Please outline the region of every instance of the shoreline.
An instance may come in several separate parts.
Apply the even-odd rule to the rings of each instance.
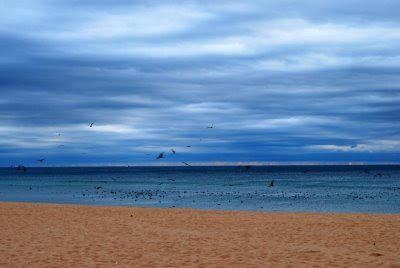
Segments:
[[[242,266],[260,267],[277,266],[351,266],[374,267],[381,266],[400,267],[400,259],[398,252],[400,245],[400,214],[354,214],[295,212],[263,212],[208,210],[97,206],[30,203],[0,202],[0,267],[31,266],[35,267],[52,266],[154,267],[211,266],[233,267]]]
[[[400,166],[400,162],[358,162],[354,163],[340,162],[336,162],[322,163],[318,162],[306,163],[308,162],[302,163],[293,162],[295,163],[278,162],[274,163],[250,162],[237,162],[229,163],[229,162],[217,164],[200,163],[192,162],[191,165],[193,167],[205,167],[203,168],[212,167],[242,167],[246,166],[257,167],[312,167],[338,167],[369,167],[367,166],[377,167]],[[118,165],[104,165],[100,164],[86,165],[40,165],[36,164],[32,165],[27,165],[27,167],[34,168],[141,168],[164,167],[187,167],[180,162],[169,162],[165,163],[157,164],[151,163],[147,164],[140,164],[130,163]],[[5,169],[10,169],[10,165],[3,165],[5,166],[0,166],[0,168]]]
[[[117,205],[89,204],[67,203],[54,203],[42,202],[20,201],[14,201],[0,200],[0,207],[2,203],[17,204],[21,204],[44,205],[54,205],[67,206],[86,207],[109,208],[119,208],[148,209],[183,210],[203,212],[225,212],[254,213],[265,213],[269,214],[273,213],[280,214],[322,214],[345,215],[377,215],[385,215],[400,216],[400,213],[391,213],[361,212],[340,212],[318,211],[276,211],[254,210],[226,209],[203,209],[188,207],[165,207],[151,206]]]

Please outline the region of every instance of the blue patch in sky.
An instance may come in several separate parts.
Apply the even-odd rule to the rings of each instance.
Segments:
[[[5,1],[0,7],[0,164],[23,163],[27,165],[38,165],[36,158],[47,158],[43,165],[172,164],[183,161],[204,164],[249,162],[258,163],[350,163],[357,162],[400,163],[400,34],[399,1],[368,3],[361,1],[303,1],[297,4],[290,1],[252,1],[245,3],[205,1],[115,1],[56,1]],[[176,155],[166,154],[166,159],[154,160],[161,151],[170,152],[171,147],[177,151]]]

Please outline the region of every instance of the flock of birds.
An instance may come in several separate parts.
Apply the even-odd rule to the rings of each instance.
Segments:
[[[337,208],[353,209],[357,207],[364,209],[370,204],[393,204],[400,198],[400,187],[392,187],[387,184],[372,191],[371,188],[357,188],[351,189],[346,186],[348,179],[357,181],[367,173],[370,179],[378,177],[391,178],[391,173],[362,170],[343,175],[338,181],[342,182],[332,188],[321,183],[331,179],[332,173],[316,172],[314,175],[312,170],[302,170],[292,171],[294,176],[304,176],[299,173],[307,173],[314,185],[300,186],[288,176],[282,175],[280,182],[286,181],[283,187],[274,187],[274,180],[265,185],[262,179],[262,173],[255,168],[251,178],[260,176],[253,181],[250,188],[247,180],[250,176],[243,166],[227,170],[230,175],[212,177],[195,168],[191,169],[194,173],[190,173],[183,177],[177,176],[173,173],[160,174],[155,170],[138,169],[144,171],[141,176],[131,176],[131,172],[126,173],[118,169],[118,173],[106,173],[90,179],[84,183],[79,180],[71,180],[65,176],[66,181],[60,180],[55,188],[52,182],[49,186],[45,178],[52,178],[52,174],[38,177],[38,185],[32,184],[36,180],[26,180],[23,184],[17,183],[16,187],[29,187],[34,196],[40,193],[47,193],[50,200],[56,200],[60,196],[64,198],[69,196],[76,202],[87,204],[128,205],[144,206],[210,208],[226,209],[263,210],[297,209],[314,210]],[[239,173],[238,181],[228,179]],[[258,186],[262,185],[273,187],[267,189]],[[148,180],[143,181],[143,176],[147,176]],[[199,178],[192,182],[191,177]],[[129,184],[136,187],[125,187]],[[44,184],[51,187],[43,187]],[[67,187],[59,187],[63,184]],[[11,184],[7,186],[15,186]]]
[[[245,193],[237,191],[229,192],[204,191],[191,193],[182,190],[174,189],[175,194],[166,189],[164,190],[158,186],[153,189],[128,191],[117,189],[109,189],[104,185],[95,187],[95,191],[86,190],[81,194],[86,198],[101,198],[126,199],[132,200],[136,202],[142,202],[146,200],[156,199],[160,203],[171,202],[167,200],[176,200],[170,205],[173,207],[180,202],[186,202],[192,198],[191,202],[195,203],[197,199],[192,196],[203,197],[210,198],[216,202],[219,207],[225,203],[242,203],[246,200],[261,198],[269,198],[269,190],[262,193],[257,192],[251,193],[249,192]],[[292,196],[288,193],[280,192],[280,196],[278,192],[281,187],[276,187],[270,192],[275,194],[274,198],[282,198],[282,200],[312,200],[318,197],[316,194],[305,192],[297,192]],[[380,192],[376,194],[364,194],[361,192],[355,191],[346,194],[345,199],[357,200],[366,199],[374,200],[375,199],[379,200],[385,198],[385,192]],[[168,152],[161,152],[153,156],[156,161],[167,157]],[[15,166],[11,165],[11,168],[19,171],[26,172],[28,168],[23,165]],[[341,193],[326,193],[326,198],[336,199],[335,194],[340,197]],[[275,187],[275,180],[273,179],[263,185],[270,187]],[[169,148],[170,154],[174,155],[178,152],[173,148]],[[46,162],[45,157],[35,160],[40,163]],[[241,167],[247,170],[253,167],[250,165],[242,165]],[[372,177],[380,177],[385,176],[381,173],[375,173]],[[205,127],[208,129],[214,129],[214,123]],[[179,185],[175,181],[175,179],[169,178],[173,185]],[[93,122],[88,125],[90,128],[95,127],[95,123]],[[183,165],[191,167],[189,163],[182,161]],[[364,169],[364,173],[369,174],[372,172]],[[308,170],[303,170],[302,173],[308,173]],[[159,185],[169,182],[158,182]],[[61,136],[61,133],[57,133],[56,136]],[[232,183],[225,186],[234,186]],[[184,147],[190,148],[191,144]],[[400,188],[395,188],[396,193]],[[32,191],[32,185],[28,188]],[[260,208],[265,209],[262,205]]]
[[[15,169],[19,171],[27,172],[27,167],[23,165],[18,165]],[[160,152],[156,158],[156,160],[162,159],[165,158],[165,152]],[[214,124],[213,123],[205,128],[209,129],[213,129],[214,128]],[[193,166],[184,161],[180,162],[186,166],[192,167],[190,166]],[[274,185],[274,180],[273,180],[269,183],[268,187],[273,187]],[[175,149],[173,148],[169,149],[174,156],[176,153]],[[42,163],[45,161],[45,158],[42,158],[35,161]],[[243,167],[247,169],[251,168],[251,166],[249,165],[244,165]],[[89,125],[90,129],[91,128],[95,125],[92,121]],[[191,148],[191,146],[189,145],[187,145],[184,147]],[[57,133],[57,136],[61,136],[61,133]],[[10,168],[13,169],[14,167],[12,164]],[[65,146],[63,145],[58,145],[61,146]]]
[[[165,152],[160,152],[156,159],[156,160],[160,159],[165,158]],[[210,129],[214,128],[213,122],[211,125],[206,127],[206,128]],[[171,150],[172,154],[176,155],[176,150],[175,152],[174,148],[169,149]],[[181,163],[187,166],[192,166],[186,162],[182,161]],[[191,148],[191,146],[189,145],[187,145],[184,147]]]
[[[23,165],[17,165],[19,166],[15,167],[16,170],[25,172],[27,171],[27,167]],[[45,161],[45,158],[42,158],[35,161],[42,163]],[[92,128],[94,124],[94,122],[90,123],[89,127]],[[61,133],[57,133],[57,136],[60,137],[61,135]],[[9,167],[12,169],[14,168],[13,164]],[[62,147],[65,145],[60,145],[58,146]]]

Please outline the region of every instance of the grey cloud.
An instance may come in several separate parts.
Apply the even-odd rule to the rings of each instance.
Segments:
[[[382,147],[382,156],[377,155],[375,159],[399,160],[386,152],[392,141],[399,138],[400,66],[396,61],[400,56],[399,35],[400,22],[395,11],[400,5],[394,0],[366,4],[360,1],[317,2],[312,0],[299,3],[292,1],[255,1],[239,4],[224,2],[173,1],[162,5],[156,1],[135,2],[119,1],[110,5],[109,1],[60,2],[56,5],[52,2],[21,2],[18,7],[11,1],[3,2],[9,14],[3,16],[0,31],[0,123],[5,128],[1,134],[0,163],[5,163],[8,155],[16,155],[24,148],[30,148],[29,153],[46,152],[57,158],[58,163],[71,163],[82,151],[91,152],[94,162],[112,150],[115,154],[114,162],[129,161],[127,155],[133,154],[140,158],[144,151],[194,144],[193,151],[184,151],[185,156],[196,161],[234,161],[235,157],[246,160],[290,161],[293,154],[293,161],[316,159],[323,153],[329,161],[333,159],[367,158],[360,152],[333,150],[361,144],[379,154],[378,147]],[[98,31],[86,37],[81,28],[110,15],[139,16],[137,9],[150,12],[165,7],[169,15],[174,9],[189,10],[195,15],[178,21],[170,28],[155,29],[150,36],[144,30],[105,35]],[[63,131],[64,140],[54,140],[48,133]],[[96,122],[97,130],[87,129],[88,122]],[[63,150],[56,149],[60,141],[69,145]],[[205,127],[214,122],[215,128],[210,131]]]

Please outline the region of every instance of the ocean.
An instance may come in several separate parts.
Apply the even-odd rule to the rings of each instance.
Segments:
[[[26,172],[8,168],[0,168],[0,201],[34,202],[116,206],[138,206],[143,207],[182,208],[234,210],[304,212],[342,212],[365,213],[400,213],[400,165],[373,165],[349,166],[253,166],[249,168],[238,166],[186,167],[76,167],[48,168],[42,167],[28,168]],[[273,186],[269,187],[273,179]]]

